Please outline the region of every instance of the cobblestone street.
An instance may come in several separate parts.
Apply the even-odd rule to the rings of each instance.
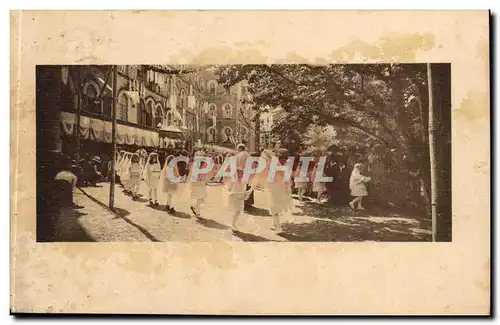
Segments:
[[[57,241],[119,241],[124,242],[154,241],[200,241],[204,242],[223,241],[398,241],[430,241],[430,223],[420,218],[383,211],[370,210],[365,212],[353,212],[348,209],[310,202],[302,203],[294,199],[295,206],[291,214],[281,217],[283,231],[277,234],[270,229],[272,221],[266,210],[266,199],[264,192],[256,191],[254,207],[247,211],[240,219],[238,233],[231,230],[231,217],[225,208],[222,185],[210,185],[208,189],[208,197],[202,208],[202,219],[198,220],[191,214],[188,195],[183,195],[178,198],[175,213],[171,214],[165,211],[163,206],[151,207],[145,198],[134,201],[124,193],[120,186],[116,186],[115,199],[115,214],[107,209],[109,190],[109,183],[102,183],[95,187],[88,187],[74,190],[74,202],[84,208],[62,210],[56,227]]]

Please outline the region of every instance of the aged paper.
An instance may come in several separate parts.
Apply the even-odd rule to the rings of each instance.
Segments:
[[[178,314],[440,314],[486,314],[490,313],[489,92],[489,12],[424,11],[420,12],[348,11],[187,12],[135,11],[18,11],[11,14],[11,311],[16,312],[65,313]],[[36,145],[35,74],[37,65],[106,64],[121,65],[134,64],[357,63],[447,63],[451,64],[452,131],[453,241],[448,243],[300,242],[289,243],[261,242],[103,242],[99,243],[67,242],[40,243],[36,239]]]

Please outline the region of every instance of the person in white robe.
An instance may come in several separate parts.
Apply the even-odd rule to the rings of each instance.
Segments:
[[[153,152],[148,156],[146,164],[144,169],[142,178],[143,178],[148,190],[149,201],[150,205],[159,206],[158,199],[158,187],[160,175],[162,170],[159,161],[159,157],[157,153]]]
[[[281,215],[290,209],[290,199],[287,187],[290,187],[290,181],[285,181],[285,171],[277,170],[273,178],[269,179],[271,163],[274,159],[277,159],[276,155],[270,150],[267,149],[262,152],[261,157],[266,163],[265,169],[253,178],[252,185],[249,191],[253,191],[258,184],[262,186],[263,190],[267,197],[268,209],[269,213],[272,217],[273,223],[271,229],[277,232],[281,232],[282,230],[280,220],[280,215]]]
[[[139,187],[141,182],[142,170],[143,170],[140,164],[140,159],[139,155],[136,153],[132,155],[131,162],[129,168],[130,182],[129,184],[133,199],[136,200],[139,198],[138,191],[139,193]]]
[[[308,185],[308,181],[301,180],[309,176],[309,173],[306,172],[303,176],[302,173],[302,161],[299,161],[299,162],[295,171],[294,176],[294,186],[297,190],[300,202],[303,202],[304,196],[305,193]]]
[[[313,185],[312,191],[317,193],[317,195],[316,202],[321,204],[322,203],[321,199],[326,190],[326,184],[316,179],[316,173],[319,166],[319,159],[316,159],[315,166],[311,174]]]
[[[118,155],[115,165],[115,172],[118,177],[120,177],[121,171],[121,165],[123,160],[125,156],[125,151],[121,150]],[[123,187],[123,184],[121,184],[121,180],[120,179],[120,183]]]
[[[239,218],[244,215],[245,202],[249,197],[253,190],[252,186],[248,185],[253,182],[253,178],[251,178],[247,181],[244,180],[244,170],[237,170],[234,179],[228,179],[224,191],[227,198],[227,207],[230,212],[232,216],[232,227],[233,231],[239,231]]]
[[[363,164],[357,162],[354,167],[350,177],[349,184],[351,192],[351,195],[355,197],[350,203],[349,201],[349,206],[354,210],[366,210],[363,208],[362,201],[363,197],[368,195],[365,183],[371,181],[370,177],[363,176],[361,173],[363,169]]]
[[[198,174],[194,180],[192,176],[194,171],[195,163],[193,162],[190,167],[187,182],[188,180],[190,191],[191,202],[195,205],[191,204],[190,208],[196,218],[201,218],[201,205],[204,203],[207,196],[207,184],[210,180],[215,174],[213,169],[207,172]],[[203,151],[199,151],[194,154],[194,159],[205,156],[205,153]],[[200,168],[205,168],[207,163],[203,161],[200,164]]]
[[[131,194],[130,187],[130,175],[129,166],[130,168],[132,154],[131,153],[127,153],[123,159],[120,165],[120,180],[124,188],[124,192],[127,194]]]
[[[174,198],[179,192],[181,186],[181,182],[177,182],[173,179],[170,179],[169,174],[169,168],[171,168],[172,175],[177,179],[180,175],[179,170],[177,164],[170,166],[170,163],[174,157],[173,155],[169,155],[166,159],[165,164],[161,172],[159,182],[159,192],[162,197],[165,197],[165,210],[171,213],[175,213]]]

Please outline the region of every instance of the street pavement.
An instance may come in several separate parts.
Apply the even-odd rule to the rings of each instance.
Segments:
[[[81,209],[63,209],[56,225],[56,241],[139,242],[188,241],[210,242],[217,241],[247,241],[254,242],[277,241],[304,241],[308,242],[337,241],[431,241],[430,222],[422,217],[373,208],[362,212],[354,212],[347,208],[309,202],[302,203],[294,199],[295,206],[291,212],[281,218],[283,231],[278,234],[271,230],[272,220],[266,209],[266,198],[264,192],[255,190],[255,205],[239,219],[239,231],[235,232],[231,229],[232,217],[225,207],[222,186],[217,184],[209,184],[208,189],[208,196],[202,208],[202,220],[195,219],[190,209],[189,195],[177,197],[176,212],[172,214],[165,211],[165,206],[151,207],[144,196],[136,201],[124,193],[120,186],[115,186],[115,211],[111,212],[107,207],[109,199],[109,183],[101,183],[96,187],[76,188],[74,194],[74,201]]]

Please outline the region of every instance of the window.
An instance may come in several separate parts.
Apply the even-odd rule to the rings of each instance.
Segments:
[[[84,87],[83,102],[83,110],[88,112],[101,114],[101,111],[100,104],[97,104],[96,101],[98,98],[98,88],[96,84],[92,83],[86,83],[88,84]]]
[[[111,97],[104,95],[102,99],[102,110],[103,110],[102,114],[107,117],[111,117],[112,111],[113,100],[112,97]]]
[[[166,122],[169,127],[172,123],[172,114],[169,110],[166,114]]]
[[[222,142],[225,143],[231,143],[231,138],[233,134],[233,131],[231,127],[227,126],[222,130]]]
[[[146,106],[144,100],[141,99],[139,102],[138,111],[138,124],[141,125],[145,125],[147,120],[147,115]]]
[[[117,118],[123,121],[128,121],[128,99],[125,94],[126,93],[122,93],[118,100],[118,111]]]
[[[193,129],[194,131],[194,127],[192,122],[190,121],[189,120],[187,127],[188,125],[188,129],[192,131]]]
[[[160,104],[157,104],[155,112],[155,125],[154,123],[153,127],[157,128],[159,123],[160,125],[163,121],[163,113],[162,108]]]
[[[207,129],[207,142],[212,143],[216,141],[216,131],[214,127],[212,126]]]
[[[232,118],[232,106],[229,104],[225,104],[223,108],[223,117],[226,118]]]
[[[248,142],[249,140],[249,134],[248,130],[245,126],[241,126],[240,133],[240,138],[241,138],[243,142]]]
[[[210,117],[215,116],[217,116],[217,109],[216,105],[212,103],[212,104],[209,105],[209,110],[208,114]]]
[[[216,95],[217,89],[217,82],[215,80],[211,80],[210,82],[209,80],[208,86],[209,94],[214,95]]]
[[[146,112],[147,110],[146,120],[144,124],[144,125],[149,126],[153,126],[153,119],[154,103],[153,99],[150,98],[147,102]]]
[[[181,108],[184,108],[184,106],[186,102],[186,94],[184,89],[181,89],[180,94],[180,99],[179,103]]]

